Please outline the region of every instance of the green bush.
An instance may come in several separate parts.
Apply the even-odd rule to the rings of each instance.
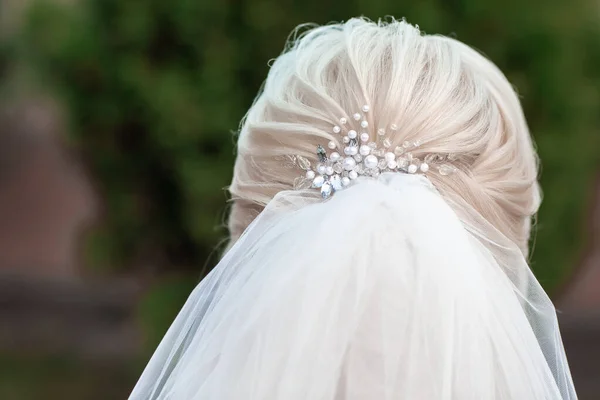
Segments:
[[[600,141],[599,127],[600,43],[595,0],[556,1],[428,0],[422,1],[372,0],[342,1],[302,0],[241,0],[236,2],[189,0],[80,0],[76,7],[39,2],[31,11],[23,32],[13,44],[15,54],[26,63],[41,81],[64,100],[71,115],[73,138],[98,183],[106,205],[106,219],[93,238],[89,253],[92,264],[122,268],[199,268],[224,232],[220,226],[226,203],[224,188],[230,180],[235,129],[267,74],[269,60],[279,54],[290,29],[305,21],[324,23],[362,14],[372,18],[388,15],[403,16],[429,33],[450,34],[482,51],[499,65],[518,89],[543,162],[542,184],[547,196],[540,213],[533,267],[544,285],[552,290],[576,261],[583,242],[583,224],[592,176],[598,170]]]

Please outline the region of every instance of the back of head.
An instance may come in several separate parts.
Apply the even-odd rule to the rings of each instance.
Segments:
[[[497,67],[478,52],[456,40],[442,36],[424,35],[416,28],[404,21],[372,22],[361,19],[351,19],[345,23],[313,28],[291,43],[289,47],[273,64],[263,89],[242,124],[233,179],[230,189],[234,202],[229,221],[231,238],[233,243],[261,210],[278,192],[292,188],[299,170],[282,167],[281,156],[296,154],[315,160],[315,146],[338,139],[330,129],[347,113],[369,103],[369,115],[376,129],[396,125],[397,129],[387,134],[393,148],[407,141],[421,143],[412,153],[416,156],[432,153],[450,154],[457,169],[452,175],[443,175],[432,169],[426,175],[463,220],[469,218],[469,210],[474,209],[527,254],[531,218],[539,206],[540,194],[537,182],[537,159],[518,98],[511,85]]]
[[[536,157],[518,99],[503,73],[481,55],[454,39],[424,35],[403,20],[380,24],[354,18],[346,23],[310,29],[275,61],[263,89],[242,124],[231,194],[235,202],[229,219],[232,247],[191,295],[137,385],[130,399],[211,398],[280,399],[333,398],[503,399],[570,400],[576,398],[552,303],[528,268],[525,258],[531,219],[539,204]],[[309,181],[326,197],[352,184],[329,201],[320,201],[319,191],[302,188]],[[344,148],[345,156],[318,147]]]

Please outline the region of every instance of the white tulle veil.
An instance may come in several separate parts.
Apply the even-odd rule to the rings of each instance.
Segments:
[[[576,398],[553,305],[532,274],[520,250],[474,210],[458,209],[444,200],[425,177],[386,172],[377,179],[364,178],[324,202],[305,191],[283,191],[273,199],[211,273],[195,289],[154,354],[129,399],[289,400],[494,399],[528,400]]]

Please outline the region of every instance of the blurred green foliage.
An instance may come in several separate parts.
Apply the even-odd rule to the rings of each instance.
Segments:
[[[449,34],[480,50],[500,66],[519,91],[543,164],[542,184],[547,195],[539,216],[533,266],[544,285],[551,290],[577,260],[583,241],[586,205],[594,173],[598,171],[600,142],[600,39],[598,31],[597,1],[433,0],[406,1],[388,0],[323,1],[319,0],[169,0],[79,0],[75,6],[40,1],[31,11],[23,31],[10,46],[14,56],[21,61],[20,67],[34,73],[38,81],[64,101],[72,119],[72,136],[94,176],[106,204],[105,223],[95,231],[88,254],[92,264],[114,268],[201,268],[210,251],[224,234],[221,225],[226,203],[225,187],[230,178],[234,158],[233,133],[268,72],[268,60],[279,55],[289,31],[302,22],[328,23],[361,14],[374,19],[386,15],[403,16],[429,33]]]
[[[132,366],[130,362],[108,363],[75,360],[70,357],[26,354],[22,351],[15,354],[0,353],[0,398],[6,400],[33,400],[80,399],[91,400],[124,399],[129,395],[132,383],[137,378],[139,366]]]
[[[137,313],[141,330],[144,335],[144,352],[151,353],[157,347],[164,335],[165,331],[171,324],[176,315],[176,312],[181,309],[187,297],[192,291],[199,281],[192,279],[184,275],[179,276],[171,276],[158,282],[148,290],[146,295],[139,304]]]

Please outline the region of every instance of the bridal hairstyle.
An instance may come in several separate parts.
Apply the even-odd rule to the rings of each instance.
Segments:
[[[432,170],[427,175],[442,195],[454,205],[457,213],[462,214],[466,204],[473,207],[495,227],[514,242],[527,255],[531,221],[540,204],[540,192],[537,181],[537,158],[517,94],[500,70],[480,53],[452,38],[434,35],[424,35],[415,27],[404,21],[375,22],[354,18],[345,23],[316,27],[291,40],[286,51],[275,60],[263,89],[242,123],[233,179],[230,190],[234,202],[229,219],[229,228],[232,241],[236,239],[269,201],[279,192],[291,188],[299,171],[282,167],[277,155],[301,154],[314,159],[316,145],[337,138],[331,131],[331,121],[338,121],[344,111],[358,110],[366,100],[370,103],[372,117],[380,127],[396,123],[399,128],[390,138],[395,146],[407,141],[422,141],[419,152],[454,154],[462,167],[452,176],[441,176]]]
[[[404,21],[373,22],[353,18],[345,23],[316,27],[292,39],[286,51],[274,61],[262,91],[242,122],[231,192],[234,202],[229,221],[231,245],[217,266],[198,284],[162,341],[129,398],[133,400],[440,400],[572,400],[576,397],[553,305],[533,274],[526,261],[531,219],[540,205],[536,156],[516,93],[501,72],[483,56],[455,39],[425,35]],[[435,166],[398,172],[393,155],[382,173],[372,167],[378,143],[368,143],[373,152],[361,160],[348,130],[344,173],[328,177],[336,195],[323,200],[316,189],[295,184],[304,173],[328,197],[323,180],[301,166],[327,160],[323,146],[340,149],[339,132],[359,123],[359,109],[366,113],[359,125],[372,131],[390,127],[382,145],[400,153],[407,143],[420,143],[410,152],[421,160],[433,155],[452,162],[450,175]],[[340,169],[340,165],[317,165],[317,173],[325,168]],[[358,176],[362,168],[357,158],[372,176]],[[369,141],[368,132],[362,132],[360,141]]]

